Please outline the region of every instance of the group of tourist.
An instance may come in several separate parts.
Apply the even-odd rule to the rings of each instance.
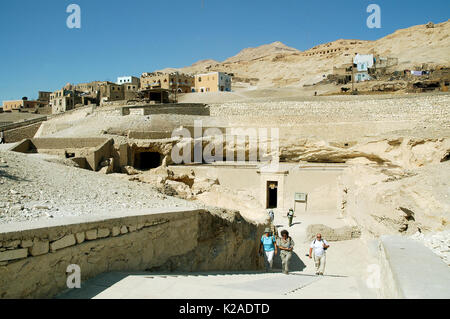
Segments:
[[[264,256],[266,271],[272,271],[274,257],[280,252],[280,256],[282,264],[282,272],[285,274],[289,274],[289,265],[295,244],[294,240],[289,236],[289,232],[286,230],[281,230],[281,237],[278,237],[278,232],[275,225],[273,224],[274,220],[274,213],[272,209],[269,213],[269,218],[273,227],[272,228],[266,228],[264,233],[261,238],[259,253]],[[311,243],[308,256],[310,259],[314,258],[316,273],[316,275],[323,275],[325,270],[326,258],[326,250],[330,247],[327,241],[323,239],[321,234],[319,233]],[[287,215],[289,222],[289,227],[291,227],[294,214],[293,209],[290,209]]]
[[[280,250],[280,255],[282,262],[282,270],[284,274],[288,274],[289,268],[289,261],[291,258],[293,249],[295,244],[293,240],[289,235],[288,230],[281,230],[281,238],[276,238],[276,236],[271,232],[270,228],[265,228],[265,234],[261,238],[260,255],[264,255],[265,262],[267,271],[272,270],[273,264],[274,256],[278,254],[278,250]]]

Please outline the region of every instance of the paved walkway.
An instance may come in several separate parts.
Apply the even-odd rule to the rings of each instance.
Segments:
[[[304,242],[306,226],[310,224],[322,223],[332,227],[339,227],[344,225],[344,221],[333,217],[331,214],[321,215],[309,214],[295,218],[293,227],[287,228],[296,243],[295,254],[292,260],[292,271],[289,275],[285,275],[276,270],[272,273],[258,272],[222,272],[157,274],[153,273],[129,273],[117,272],[103,274],[82,284],[82,288],[69,291],[58,296],[58,298],[94,298],[105,299],[112,298],[139,299],[152,298],[185,299],[199,298],[203,299],[220,298],[260,298],[264,299],[289,298],[376,298],[376,292],[368,288],[365,283],[365,279],[367,268],[370,258],[367,247],[362,239],[340,242],[333,242],[327,254],[327,265],[325,276],[315,276],[314,262],[304,255],[309,251],[309,244]],[[275,224],[279,226],[279,230],[286,228],[287,220],[282,213],[276,213]],[[273,266],[280,268],[281,264],[278,256]]]

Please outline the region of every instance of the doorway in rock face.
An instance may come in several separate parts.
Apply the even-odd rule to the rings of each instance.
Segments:
[[[159,167],[161,165],[162,161],[162,156],[160,153],[156,152],[139,152],[135,154],[135,156],[134,167],[138,169],[144,170],[148,170]]]
[[[267,208],[277,208],[278,196],[278,182],[274,181],[268,181],[267,184]]]

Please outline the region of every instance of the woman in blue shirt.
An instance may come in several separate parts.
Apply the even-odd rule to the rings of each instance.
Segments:
[[[270,234],[270,228],[266,228],[265,230],[265,234],[261,237],[260,249],[259,250],[260,255],[262,255],[264,249],[264,257],[265,261],[266,271],[270,270],[271,272],[272,268],[274,255],[278,254],[277,253],[277,247],[276,240],[274,236]]]

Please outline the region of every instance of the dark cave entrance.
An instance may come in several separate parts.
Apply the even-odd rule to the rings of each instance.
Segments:
[[[135,154],[134,167],[141,170],[148,170],[152,169],[157,168],[162,165],[162,154],[161,154],[157,152],[153,152],[141,151],[143,152],[138,152]]]

